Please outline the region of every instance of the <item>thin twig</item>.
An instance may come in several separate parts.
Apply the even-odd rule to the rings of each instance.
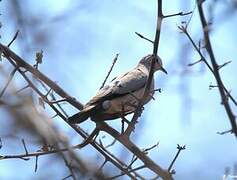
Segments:
[[[117,140],[115,138],[111,143],[104,147],[107,148],[108,148],[112,146],[116,143]]]
[[[203,61],[203,59],[201,59],[192,63],[189,63],[188,66],[192,66],[197,64]]]
[[[2,97],[10,83],[14,76],[17,70],[15,67],[14,69],[10,74],[10,76],[6,84],[0,94],[0,99]]]
[[[146,168],[146,167],[147,166],[143,165],[141,166],[140,166],[136,168],[132,169],[128,171],[129,173],[137,171],[141,169]],[[120,174],[112,177],[106,178],[106,180],[110,180],[115,179],[124,175],[126,174],[123,172]]]
[[[25,86],[17,91],[16,90],[16,94],[17,94],[26,89],[29,88],[29,85],[27,85]]]
[[[138,160],[138,156],[137,158],[134,154],[133,156],[130,163],[128,164],[128,168],[132,168],[132,165]]]
[[[179,146],[181,145],[177,144],[177,148],[178,150],[174,158],[169,166],[168,171],[171,172],[171,169],[175,162],[177,158],[182,150],[185,150],[186,146],[185,145],[183,146]]]
[[[38,154],[36,157],[35,155],[35,170],[33,171],[37,172],[38,166],[38,156],[39,158]]]
[[[73,176],[71,174],[67,176],[62,179],[63,180],[65,180]]]
[[[115,58],[113,60],[112,67],[111,65],[110,69],[107,74],[106,77],[103,82],[100,88],[101,90],[103,88],[108,78],[111,73],[116,62],[118,58],[119,54],[116,54]]]
[[[18,30],[17,30],[13,38],[9,43],[7,46],[10,47],[11,45],[16,39],[20,31]]]
[[[105,165],[108,161],[106,158],[100,167],[99,167],[98,171],[101,171]]]
[[[151,146],[151,147],[144,149],[144,152],[147,152],[157,147],[158,147],[159,143],[158,141],[156,144]]]
[[[65,151],[68,151],[68,148],[64,148],[62,149],[57,149],[46,151],[38,151],[26,154],[26,153],[15,155],[7,155],[1,156],[0,160],[1,159],[15,159],[20,158],[24,160],[27,160],[22,158],[27,158],[28,161],[30,157],[33,157],[46,155],[53,154]],[[71,149],[75,149],[77,148],[77,144],[76,146],[70,147]]]
[[[223,65],[218,65],[218,70],[231,63],[233,61],[228,61],[222,64]]]
[[[126,176],[127,174],[130,178],[135,179],[136,179],[133,175],[129,173],[127,169],[130,169],[128,166],[115,156],[112,154],[110,154],[110,156],[121,164],[123,165],[122,169],[120,169],[121,171],[126,173]],[[142,176],[135,172],[134,171],[135,176],[140,178],[141,180],[142,178]],[[100,146],[103,148],[102,149],[106,150],[104,146]],[[124,168],[125,167],[127,168]]]
[[[177,16],[185,16],[193,13],[193,11],[191,11],[186,13],[182,12],[181,12],[173,14],[168,15],[164,15],[163,18],[167,18]]]
[[[153,44],[155,43],[153,41],[149,39],[137,32],[134,33],[139,36],[141,38],[147,40],[147,41],[152,43]]]
[[[47,90],[47,93],[45,95],[46,98],[52,92],[52,89],[51,88],[49,90]],[[41,81],[39,81],[40,83]],[[47,88],[46,89],[47,89]]]
[[[89,144],[90,142],[91,144],[91,142],[95,136],[97,136],[99,132],[99,129],[96,127],[92,132],[84,141],[85,142],[83,142],[76,147],[81,148],[82,148]]]
[[[49,103],[56,104],[58,103],[67,101],[67,99],[63,98],[64,99],[49,101],[51,100],[47,100]]]
[[[186,24],[186,28],[188,28],[188,26],[190,23],[193,17],[195,10],[197,6],[197,4],[196,2],[192,11],[191,15],[188,20]]]
[[[28,152],[24,139],[22,139],[22,142],[26,155],[28,155]]]
[[[45,96],[47,96],[47,94],[51,94],[50,95],[53,101],[56,101],[56,98],[52,90],[52,88],[48,89],[44,83],[40,80],[37,79],[38,81],[47,92]],[[61,104],[57,103],[56,104],[57,106],[67,118],[68,116],[68,115],[64,109],[62,108]]]
[[[59,115],[57,114],[56,114],[51,117],[49,118],[52,119],[53,119]]]
[[[217,132],[217,134],[222,135],[230,133],[233,133],[233,130],[231,129],[229,130],[228,130],[221,132]]]
[[[77,180],[76,176],[72,168],[70,163],[69,163],[64,154],[62,154],[62,158],[63,158],[65,164],[70,172],[70,178],[71,176],[73,180]]]
[[[143,150],[144,153],[147,154],[148,154],[149,151],[153,149],[159,145],[159,141],[157,144],[153,145],[150,147]],[[132,158],[132,159],[129,165],[128,166],[128,167],[132,167],[132,165],[138,160],[138,156],[137,158],[134,154]]]

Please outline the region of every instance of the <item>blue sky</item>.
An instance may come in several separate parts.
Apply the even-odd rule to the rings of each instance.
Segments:
[[[81,1],[63,0],[59,2],[55,0],[31,1],[27,0],[25,8],[26,13],[39,20],[34,29],[34,33],[22,32],[23,41],[26,37],[31,47],[27,53],[20,52],[20,41],[11,48],[22,54],[29,62],[33,62],[35,52],[44,49],[44,62],[39,68],[64,89],[83,103],[87,102],[97,91],[104,79],[116,53],[120,53],[118,61],[109,79],[117,75],[127,71],[135,66],[142,57],[152,52],[152,45],[137,37],[134,32],[139,32],[153,40],[156,23],[156,1],[139,0],[123,1],[116,0],[112,1],[106,0]],[[157,88],[162,88],[162,92],[155,95],[156,100],[145,106],[145,110],[133,136],[134,141],[142,148],[148,147],[159,142],[159,147],[150,153],[151,158],[164,167],[168,167],[176,152],[176,144],[186,144],[187,148],[180,156],[174,166],[176,173],[175,178],[180,180],[191,179],[220,179],[226,167],[237,163],[236,140],[233,136],[228,134],[223,136],[217,135],[216,132],[229,129],[230,125],[223,107],[220,103],[220,99],[217,89],[209,90],[208,85],[216,83],[211,74],[202,64],[191,67],[185,66],[189,63],[198,60],[198,55],[191,47],[184,34],[180,33],[177,27],[182,21],[187,20],[189,16],[165,19],[162,26],[159,54],[169,74],[167,75],[158,72],[155,76]],[[221,75],[228,89],[231,89],[233,96],[237,98],[236,75],[236,45],[237,39],[233,36],[237,20],[236,14],[222,21],[218,21],[225,7],[223,3],[219,3],[214,14],[216,18],[213,25],[214,30],[210,33],[214,51],[219,64],[232,59],[232,63],[221,70]],[[32,176],[38,178],[42,175],[43,167],[35,174],[28,162],[9,161],[0,163],[0,177],[14,179],[15,175],[10,173],[8,169],[16,169],[20,167],[24,170],[19,174],[22,179],[28,178]],[[1,32],[2,42],[7,43],[19,27],[15,27],[13,22],[9,21],[10,13],[8,2],[3,0],[1,9],[3,27]],[[172,5],[164,1],[164,13],[169,14],[193,10],[194,6],[192,1],[174,1]],[[197,42],[202,36],[197,9],[195,11],[188,30]],[[46,43],[35,43],[33,36],[46,34]],[[87,156],[91,159],[98,157],[96,152],[87,147],[92,153]],[[89,131],[92,123],[88,121],[82,125]],[[112,149],[117,153],[122,148],[117,146]],[[112,122],[113,127],[119,127],[119,122]],[[68,108],[71,114],[77,111]],[[2,154],[9,152],[3,149],[0,152]],[[184,51],[183,57],[180,52]],[[185,48],[187,43],[187,53]],[[232,106],[236,112],[236,107]]]

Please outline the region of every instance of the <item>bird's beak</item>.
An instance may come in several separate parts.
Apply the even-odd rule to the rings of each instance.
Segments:
[[[160,70],[164,72],[165,74],[169,74],[168,73],[162,66]]]

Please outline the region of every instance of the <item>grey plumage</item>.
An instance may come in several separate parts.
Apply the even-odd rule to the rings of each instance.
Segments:
[[[90,117],[94,121],[99,121],[115,119],[121,117],[122,115],[126,115],[131,113],[135,110],[140,98],[143,96],[144,90],[145,85],[149,74],[149,70],[153,56],[154,55],[148,55],[141,59],[139,63],[135,68],[128,72],[122,75],[115,78],[107,85],[100,89],[94,97],[84,106],[83,110],[76,114],[72,116],[68,119],[70,123],[80,123],[84,121]],[[162,67],[162,63],[160,58],[156,56],[155,71],[161,70],[167,73],[166,70]],[[147,97],[145,103],[147,103],[152,98],[154,87],[154,81],[153,79],[150,89],[151,94]]]

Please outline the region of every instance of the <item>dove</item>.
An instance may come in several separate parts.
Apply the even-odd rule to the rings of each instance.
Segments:
[[[115,78],[108,84],[98,91],[94,97],[87,103],[85,105],[81,111],[68,118],[68,123],[81,123],[89,118],[93,121],[97,122],[100,121],[111,120],[116,119],[134,112],[136,109],[138,104],[144,93],[145,86],[149,75],[149,71],[151,64],[153,58],[155,58],[154,72],[160,70],[167,74],[167,71],[163,67],[161,57],[152,55],[148,55],[143,57],[135,68],[122,75]],[[154,93],[154,79],[153,77],[149,90],[150,94],[145,98],[144,104],[148,103],[151,100]]]

